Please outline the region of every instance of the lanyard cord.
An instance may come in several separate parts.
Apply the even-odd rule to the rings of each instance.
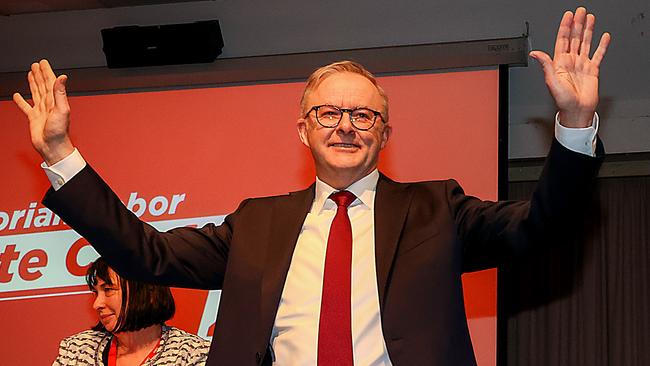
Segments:
[[[117,362],[117,336],[112,338],[108,358],[108,366],[116,366]],[[149,353],[140,364],[141,365],[145,364],[148,361],[154,357],[155,353],[161,342],[162,335],[156,344]]]

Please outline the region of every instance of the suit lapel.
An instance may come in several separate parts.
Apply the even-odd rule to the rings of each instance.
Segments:
[[[266,331],[272,326],[297,240],[304,221],[313,201],[316,187],[312,185],[308,189],[292,193],[284,199],[277,200],[274,204],[271,230],[269,243],[267,249],[262,281],[261,305],[262,325]],[[381,174],[378,182],[375,203],[375,245],[376,267],[380,306],[383,311],[384,296],[387,289],[389,277],[397,247],[411,200],[411,192],[406,189],[408,185],[398,184]]]
[[[313,201],[315,192],[315,185],[312,184],[308,189],[292,193],[287,197],[273,201],[274,206],[272,211],[271,226],[271,231],[267,248],[262,280],[261,304],[262,324],[266,329],[272,326],[288,271],[296,243],[304,221]]]
[[[378,182],[375,203],[375,250],[378,287],[380,307],[383,312],[384,300],[397,247],[404,225],[411,199],[411,192],[407,189],[408,185],[396,183],[382,174]]]

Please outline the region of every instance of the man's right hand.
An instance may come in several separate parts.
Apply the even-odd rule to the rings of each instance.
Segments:
[[[70,109],[67,98],[65,85],[67,80],[67,75],[56,76],[47,60],[42,60],[31,65],[31,70],[28,74],[29,85],[32,96],[33,106],[28,103],[18,92],[13,95],[13,100],[28,118],[31,141],[34,148],[41,156],[49,167],[66,157],[74,151],[74,147],[70,139],[68,132],[70,121]]]

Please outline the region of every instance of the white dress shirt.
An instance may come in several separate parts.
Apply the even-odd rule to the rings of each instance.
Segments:
[[[276,316],[271,339],[271,344],[275,358],[275,364],[292,366],[315,365],[317,361],[319,321],[324,267],[329,230],[337,210],[336,204],[328,197],[336,190],[317,178],[314,202],[306,217],[294,251]],[[352,316],[351,320],[354,364],[372,366],[391,365],[382,333],[375,262],[374,202],[379,173],[376,169],[371,173],[346,189],[357,197],[348,208],[353,237],[351,284]]]

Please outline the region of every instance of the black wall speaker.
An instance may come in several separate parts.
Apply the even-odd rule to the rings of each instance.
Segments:
[[[103,48],[109,68],[117,68],[164,65],[199,63],[206,63],[213,62],[222,51],[224,45],[218,20],[210,20],[191,23],[149,26],[125,26],[102,29]]]

